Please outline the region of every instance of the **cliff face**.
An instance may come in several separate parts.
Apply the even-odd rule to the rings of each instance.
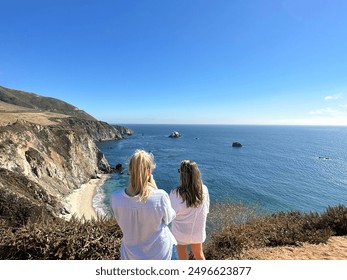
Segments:
[[[45,187],[48,192],[56,196],[65,195],[83,183],[92,178],[99,172],[109,172],[109,166],[107,161],[96,146],[93,140],[84,130],[62,125],[48,127],[21,121],[10,125],[0,127],[0,167],[23,175],[29,179]]]
[[[61,121],[65,124],[69,126],[75,130],[79,130],[84,129],[86,133],[90,135],[95,141],[105,141],[123,138],[123,135],[133,134],[133,131],[128,128],[121,126],[113,126],[105,122],[99,121],[93,121],[75,118],[68,118]]]
[[[18,216],[32,217],[36,215],[45,214],[53,216],[58,216],[66,211],[61,204],[63,198],[100,173],[110,173],[111,169],[108,162],[96,145],[96,141],[121,139],[124,134],[131,134],[132,130],[122,127],[112,126],[107,123],[98,121],[88,118],[80,118],[62,114],[58,109],[56,113],[42,111],[28,110],[24,107],[2,102],[0,111],[0,221],[16,212]]]
[[[35,185],[36,192],[46,197],[45,202],[50,205],[56,214],[60,206],[55,202],[60,202],[62,198],[84,183],[97,176],[97,174],[102,172],[106,173],[110,171],[110,166],[102,153],[97,147],[93,138],[88,133],[86,126],[80,126],[76,125],[43,126],[23,121],[21,121],[8,125],[0,127],[0,167],[8,176],[3,175],[0,179],[0,187],[7,191],[18,192],[18,188],[22,189],[28,199],[35,201],[34,196],[27,192],[24,188],[29,188]],[[13,177],[22,178],[18,181],[26,181],[27,186],[15,186],[11,185],[7,177]],[[106,132],[103,130],[100,136],[95,131],[92,136],[102,139]],[[106,135],[108,140],[113,134],[118,133],[112,131]],[[117,135],[112,139],[117,139]]]

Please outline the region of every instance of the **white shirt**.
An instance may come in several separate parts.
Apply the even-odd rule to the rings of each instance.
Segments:
[[[206,223],[207,215],[209,212],[209,206],[210,202],[209,197],[209,193],[207,187],[203,184],[203,191],[204,197],[203,202],[200,206],[196,208],[192,207],[187,207],[185,202],[182,201],[182,199],[176,191],[176,188],[170,192],[170,198],[172,206],[176,213],[176,217],[173,221],[171,227],[172,232],[176,239],[179,245],[184,245],[204,242],[206,238]]]
[[[138,196],[131,197],[126,194],[124,189],[112,193],[110,198],[112,211],[122,231],[123,235],[121,246],[121,260],[170,260],[172,255],[172,248],[176,241],[168,226],[175,217],[175,212],[171,205],[168,194],[163,190],[152,190],[149,196],[146,200],[140,201]]]

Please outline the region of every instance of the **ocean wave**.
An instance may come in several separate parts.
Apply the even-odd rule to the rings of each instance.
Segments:
[[[110,214],[108,209],[105,203],[106,195],[103,189],[103,185],[97,187],[95,197],[94,195],[93,202],[93,207],[98,215],[103,217],[105,216],[109,216]]]

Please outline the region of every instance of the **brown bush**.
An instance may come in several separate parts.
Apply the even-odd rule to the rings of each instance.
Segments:
[[[227,200],[221,201],[214,202],[207,217],[207,237],[211,236],[215,233],[219,232],[228,226],[238,224],[243,224],[253,218],[258,217],[263,214],[260,208],[255,205],[250,204],[246,205],[242,203],[238,203]]]
[[[343,205],[339,205],[335,207],[328,207],[326,211],[322,214],[320,221],[320,226],[323,228],[329,228],[335,233],[333,234],[338,236],[347,235],[347,207]]]
[[[11,227],[19,227],[27,224],[29,220],[33,221],[37,221],[45,218],[46,217],[54,217],[47,209],[47,207],[34,203],[25,197],[18,196],[9,192],[2,188],[0,188],[0,218],[6,221],[7,225]]]
[[[1,231],[0,244],[0,259],[10,259],[25,260],[29,259],[42,260],[69,260],[73,259],[78,260],[91,260],[120,259],[119,251],[121,236],[121,232],[118,226],[113,219],[99,218],[94,220],[86,221],[72,218],[69,222],[61,219],[49,220],[38,223],[30,223],[15,231],[9,229]]]
[[[281,212],[269,215],[259,215],[255,208],[238,205],[218,204],[216,208],[211,207],[209,218],[209,226],[213,225],[211,219],[216,219],[217,226],[224,225],[224,227],[217,230],[208,230],[211,234],[204,246],[205,255],[207,259],[221,260],[226,259],[240,259],[245,251],[249,249],[270,246],[301,246],[304,242],[313,243],[325,243],[331,235],[347,235],[347,208],[342,205],[330,207],[323,213],[301,213],[297,211]],[[109,259],[116,260],[120,259],[120,244],[122,236],[121,230],[114,220],[110,218],[100,218],[92,220],[81,220],[74,217],[69,221],[45,217],[35,222],[29,219],[23,227],[10,227],[3,215],[0,219],[0,259],[17,259],[21,260],[32,259],[39,260],[56,259],[67,260],[71,259],[82,260],[105,260]]]
[[[205,246],[205,255],[207,259],[239,259],[242,252],[252,248],[283,246],[300,246],[305,242],[315,244],[326,243],[330,236],[337,234],[347,234],[346,230],[347,224],[347,207],[340,205],[336,207],[329,207],[327,211],[322,214],[314,213],[301,213],[297,211],[285,212],[281,212],[270,215],[256,217],[252,216],[243,224],[229,224],[221,231],[213,234]],[[225,215],[226,211],[222,211],[221,215]],[[234,220],[231,216],[230,221]]]

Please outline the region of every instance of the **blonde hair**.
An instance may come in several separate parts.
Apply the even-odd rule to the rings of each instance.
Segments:
[[[180,186],[175,190],[180,196],[185,203],[187,207],[197,207],[202,204],[204,198],[203,193],[202,183],[200,170],[195,162],[190,160],[183,160],[180,165],[179,171],[180,173]]]
[[[149,168],[151,171],[155,168],[154,157],[152,153],[149,153],[143,150],[136,150],[132,156],[129,163],[128,171],[130,176],[129,181],[128,187],[128,191],[131,196],[139,195],[139,198],[141,201],[146,199],[150,193],[150,188],[148,187],[148,183],[149,177],[148,172]]]

